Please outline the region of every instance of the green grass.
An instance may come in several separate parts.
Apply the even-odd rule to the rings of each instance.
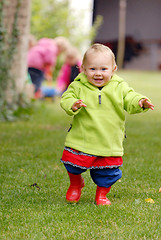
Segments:
[[[16,240],[28,239],[33,240],[54,239],[58,240],[65,239],[78,239],[82,240],[89,239],[115,239],[120,240],[132,239],[136,240],[145,239],[151,240],[161,239],[161,193],[158,192],[161,185],[161,150],[160,146],[161,128],[160,120],[161,118],[161,73],[157,72],[123,72],[118,73],[124,77],[135,90],[148,96],[155,105],[155,111],[148,111],[147,113],[135,115],[127,115],[127,119],[126,128],[127,138],[124,143],[125,148],[124,165],[122,168],[123,175],[122,179],[113,186],[108,196],[113,205],[99,207],[94,204],[95,191],[96,187],[89,176],[89,171],[83,174],[87,186],[83,190],[81,199],[78,204],[67,204],[65,200],[65,196],[69,183],[68,177],[64,168],[60,160],[64,145],[65,136],[71,120],[60,108],[58,99],[53,103],[38,103],[35,112],[29,121],[20,121],[12,123],[0,123],[0,138],[1,146],[0,150],[1,182],[1,204],[0,208],[1,228],[0,239],[5,240],[13,239]],[[144,202],[146,198],[151,198],[156,202],[153,204]],[[37,182],[37,186],[30,186]]]

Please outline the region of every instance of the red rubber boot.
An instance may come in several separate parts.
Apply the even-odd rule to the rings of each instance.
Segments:
[[[66,200],[69,202],[73,203],[77,203],[80,199],[81,195],[81,191],[84,186],[85,186],[83,176],[82,178],[81,174],[78,175],[72,174],[68,172],[68,173],[70,180],[70,185],[68,190],[66,194]]]
[[[110,191],[111,187],[108,188],[102,187],[97,186],[95,201],[97,205],[110,205],[111,203],[107,197],[106,198],[106,194]]]

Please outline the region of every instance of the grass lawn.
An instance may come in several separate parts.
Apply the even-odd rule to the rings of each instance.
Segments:
[[[46,102],[37,104],[36,110],[29,121],[21,121],[10,123],[0,123],[0,140],[1,146],[0,151],[1,187],[1,200],[0,213],[1,223],[0,240],[19,240],[28,239],[33,240],[54,239],[58,240],[69,239],[94,239],[98,240],[105,239],[110,240],[145,239],[152,240],[161,239],[161,193],[158,192],[161,185],[161,84],[161,73],[157,72],[123,72],[118,73],[120,76],[124,77],[135,90],[148,96],[155,105],[155,111],[149,111],[143,114],[127,115],[126,129],[127,137],[124,143],[125,148],[124,163],[122,169],[123,175],[122,179],[113,186],[108,196],[112,203],[112,206],[103,206],[99,207],[94,204],[95,191],[96,187],[89,176],[89,171],[83,174],[85,180],[86,186],[83,190],[81,199],[78,204],[68,204],[65,200],[65,196],[69,183],[68,177],[64,168],[60,160],[64,145],[65,136],[71,121],[71,117],[67,116],[64,111],[60,108],[58,99],[53,103]],[[152,198],[155,203],[148,203],[144,201],[148,198]]]

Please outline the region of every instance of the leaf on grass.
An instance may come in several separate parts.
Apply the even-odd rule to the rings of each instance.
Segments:
[[[154,200],[151,198],[147,198],[149,199],[145,199],[145,202],[152,203],[154,203]]]
[[[159,193],[161,193],[161,187],[159,190]]]

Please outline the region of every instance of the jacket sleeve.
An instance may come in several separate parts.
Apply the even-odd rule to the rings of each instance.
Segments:
[[[123,87],[123,94],[124,108],[129,114],[133,114],[143,112],[148,111],[148,109],[141,108],[139,105],[139,100],[143,99],[144,98],[148,99],[150,101],[147,97],[134,91],[134,89],[128,86],[129,85],[125,82],[122,83]]]
[[[74,115],[78,114],[81,109],[81,108],[76,111],[74,111],[72,110],[72,106],[78,99],[79,101],[79,87],[78,87],[76,82],[74,82],[70,84],[67,90],[63,93],[60,104],[62,108],[66,111],[67,114],[71,116]]]

